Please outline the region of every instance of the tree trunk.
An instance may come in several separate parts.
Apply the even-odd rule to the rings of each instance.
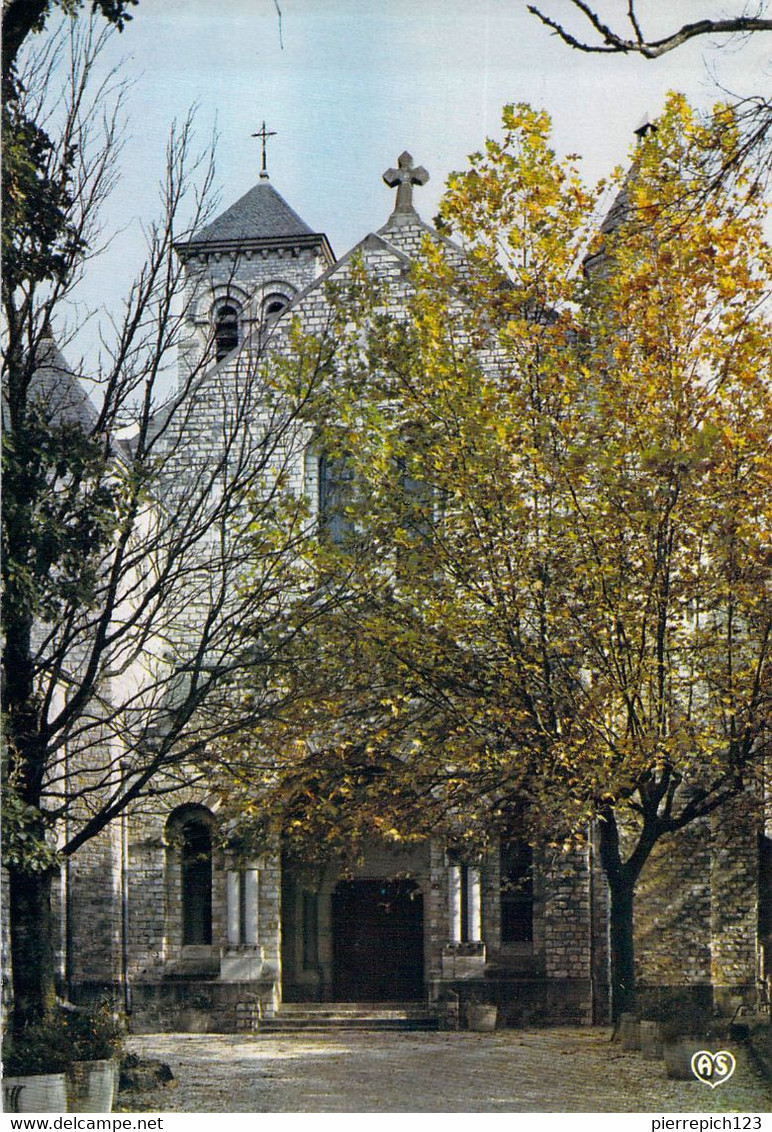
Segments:
[[[54,870],[26,873],[12,866],[9,870],[9,884],[11,939],[11,952],[14,1004],[13,1022],[17,1032],[31,1022],[41,1018],[55,1006],[55,971],[53,921],[51,902],[51,893]]]
[[[635,1005],[634,924],[634,899],[635,885],[640,868],[648,853],[640,840],[639,844],[640,852],[636,851],[628,861],[623,861],[616,817],[611,808],[607,808],[599,817],[598,827],[600,860],[609,886],[610,904],[610,981],[612,1022],[616,1023],[622,1013],[633,1011]]]
[[[610,899],[610,969],[612,1021],[616,1023],[622,1013],[635,1011],[635,997],[634,938],[633,930],[634,888],[625,876],[608,876]]]

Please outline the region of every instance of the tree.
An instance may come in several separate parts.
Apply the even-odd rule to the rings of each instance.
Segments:
[[[711,813],[758,783],[769,740],[767,720],[770,693],[769,448],[772,426],[768,356],[770,253],[763,237],[764,205],[742,207],[746,191],[742,179],[725,196],[707,198],[692,212],[691,180],[701,176],[702,153],[735,145],[736,114],[722,107],[703,125],[679,98],[672,98],[654,139],[641,149],[626,187],[625,218],[606,244],[607,263],[589,272],[586,303],[593,399],[580,469],[570,484],[570,508],[579,554],[571,615],[579,618],[585,662],[603,693],[604,718],[599,719],[601,766],[626,769],[604,805],[602,792],[595,791],[593,806],[599,817],[600,851],[612,900],[612,963],[616,963],[618,1012],[630,1001],[623,986],[633,988],[632,907],[636,882],[655,842]],[[634,813],[638,827],[631,847],[620,846],[620,802]]]
[[[84,7],[83,0],[3,0],[2,11],[2,66],[4,99],[7,94],[20,49],[30,34],[43,29],[54,7],[73,17]],[[109,23],[121,30],[132,17],[129,9],[137,4],[139,0],[92,0],[92,12],[100,12]]]
[[[73,371],[54,344],[53,328],[64,323],[73,287],[98,242],[99,208],[114,179],[119,116],[106,110],[102,87],[88,100],[89,81],[101,39],[77,21],[58,33],[73,65],[51,118],[44,118],[53,95],[51,46],[31,58],[19,85],[19,121],[44,124],[49,137],[32,162],[44,175],[42,197],[56,199],[50,229],[28,222],[29,195],[42,187],[34,172],[6,222],[2,300],[7,331],[4,345],[3,706],[8,750],[4,768],[4,866],[8,869],[15,1020],[17,1028],[45,1014],[55,999],[51,885],[60,863],[102,832],[127,807],[199,779],[196,758],[210,743],[277,710],[287,695],[270,674],[283,640],[278,628],[290,601],[304,599],[297,563],[305,532],[304,506],[283,491],[284,473],[302,437],[298,415],[272,395],[266,356],[258,349],[232,357],[212,375],[213,347],[174,387],[169,371],[186,322],[185,276],[174,246],[203,224],[213,171],[211,156],[195,157],[190,119],[172,130],[161,192],[162,218],[146,228],[147,258],[118,317],[102,332],[100,365]],[[326,346],[317,342],[293,368],[296,381],[311,385],[327,363]],[[204,402],[216,409],[221,432],[213,452],[196,451],[195,440],[209,427],[197,411]],[[24,169],[28,148],[40,134],[17,134],[13,159]],[[248,704],[226,694],[238,675],[251,686]],[[248,569],[254,586],[240,586]]]
[[[529,3],[528,10],[572,48],[582,52],[598,54],[634,54],[649,60],[656,59],[696,38],[723,36],[747,37],[763,31],[772,31],[772,19],[746,14],[724,18],[705,18],[685,24],[658,39],[650,38],[644,31],[634,0],[628,0],[625,14],[629,28],[624,32],[615,30],[596,8],[582,0],[569,0],[589,24],[596,38],[588,39],[572,32],[565,23],[552,17],[535,5]],[[752,95],[736,101],[735,149],[706,154],[704,185],[707,192],[752,164],[756,165],[756,177],[751,181],[751,186],[767,181],[772,163],[769,144],[772,133],[772,103],[762,95]]]
[[[725,18],[704,18],[684,24],[667,34],[655,39],[646,35],[636,8],[635,0],[628,0],[625,14],[630,28],[625,32],[616,31],[597,10],[583,0],[569,0],[573,7],[583,15],[597,37],[596,41],[588,41],[570,32],[563,23],[548,15],[534,4],[528,4],[528,10],[570,46],[583,52],[607,54],[611,53],[638,54],[648,59],[657,58],[697,37],[733,35],[746,35],[772,30],[772,20],[758,15],[752,16],[745,13]]]
[[[442,208],[443,221],[467,242],[467,268],[459,273],[436,246],[427,249],[406,319],[387,317],[387,298],[363,286],[348,302],[351,345],[336,358],[335,380],[313,407],[322,448],[349,465],[345,538],[320,538],[316,565],[340,597],[296,642],[295,678],[312,692],[281,719],[279,743],[295,757],[269,778],[288,833],[333,845],[375,832],[395,840],[428,833],[480,843],[518,813],[533,837],[580,838],[594,821],[611,898],[613,1011],[616,1018],[634,998],[633,909],[636,883],[655,845],[754,788],[768,745],[772,576],[769,557],[772,415],[767,303],[772,264],[762,229],[764,206],[741,182],[695,207],[692,186],[709,151],[734,144],[735,117],[726,107],[705,123],[675,96],[638,151],[600,236],[587,254],[587,237],[597,199],[550,150],[547,117],[522,107],[505,112],[505,138],[473,156],[470,171],[452,176]],[[249,780],[249,754],[236,773]],[[272,743],[270,722],[259,743]]]

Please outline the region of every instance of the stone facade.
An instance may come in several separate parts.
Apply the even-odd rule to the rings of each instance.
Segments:
[[[131,812],[102,837],[87,845],[69,865],[63,898],[67,984],[76,1000],[110,989],[124,998],[136,1030],[188,1029],[251,1030],[278,1011],[283,1001],[328,1001],[353,996],[424,999],[456,1011],[474,997],[498,1003],[505,1024],[604,1022],[608,1016],[608,894],[592,836],[583,849],[535,849],[524,894],[507,903],[499,846],[475,862],[454,859],[441,844],[428,842],[405,851],[372,843],[352,873],[334,861],[318,866],[283,858],[280,846],[254,862],[237,862],[216,848],[207,849],[207,829],[216,821],[217,799],[203,790],[187,789],[166,795],[153,811]],[[291,316],[310,332],[323,332],[328,316],[327,281],[345,282],[355,262],[389,286],[389,302],[397,311],[409,285],[410,262],[426,239],[440,239],[410,207],[399,207],[385,225],[335,264],[325,237],[309,230],[265,183],[179,250],[188,270],[187,336],[180,358],[180,383],[195,392],[186,459],[169,468],[170,483],[183,493],[187,476],[217,453],[223,415],[242,392],[267,339],[280,349]],[[752,997],[756,974],[758,923],[758,856],[755,826],[747,805],[732,818],[694,825],[657,849],[642,874],[636,919],[639,978],[644,994],[659,1001],[669,993]],[[317,460],[301,430],[276,454],[293,489],[316,497]],[[238,344],[216,360],[223,303],[236,314]],[[262,428],[269,419],[256,400],[251,425]],[[268,308],[278,295],[290,303],[290,315]],[[394,958],[398,940],[408,940],[403,958]],[[443,240],[447,252],[461,261],[461,251]],[[393,944],[377,943],[379,932]]]

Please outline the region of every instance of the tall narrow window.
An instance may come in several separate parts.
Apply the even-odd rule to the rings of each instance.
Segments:
[[[432,537],[433,502],[431,487],[426,481],[415,476],[409,466],[407,459],[402,456],[397,463],[398,481],[396,487],[396,512],[401,531],[397,545],[396,566],[398,577],[409,577],[412,570],[425,568],[422,558],[431,543]]]
[[[215,337],[216,360],[219,361],[239,345],[239,312],[236,306],[227,302],[219,307],[216,314],[214,331]]]
[[[427,482],[412,475],[405,458],[398,460],[399,486],[404,514],[404,523],[417,540],[426,541],[430,539],[432,531],[433,503],[433,495],[431,487]]]
[[[182,945],[203,945],[212,943],[212,844],[210,831],[205,823],[195,820],[188,820],[182,827],[181,868],[182,896]]]
[[[343,456],[333,457],[322,455],[319,460],[318,473],[318,495],[320,526],[334,545],[341,545],[353,532],[354,526],[351,515],[346,512],[352,501],[353,469],[350,461]]]
[[[533,856],[531,847],[525,842],[514,840],[503,843],[501,847],[501,890],[500,897],[501,919],[501,940],[503,944],[529,942],[533,941]]]

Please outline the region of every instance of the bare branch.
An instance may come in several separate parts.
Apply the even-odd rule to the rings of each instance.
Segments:
[[[211,744],[284,710],[293,686],[280,678],[283,643],[298,631],[286,613],[308,599],[298,566],[311,529],[304,501],[287,492],[288,474],[302,456],[308,433],[303,411],[331,349],[321,344],[298,365],[294,405],[272,393],[270,339],[257,336],[241,353],[215,369],[212,339],[169,393],[169,373],[190,323],[188,278],[174,247],[207,224],[214,176],[214,151],[195,152],[192,114],[171,129],[157,220],[146,227],[147,256],[120,313],[101,332],[103,365],[83,375],[68,369],[52,343],[52,324],[99,239],[99,210],[115,178],[115,158],[120,146],[120,80],[113,72],[91,91],[106,33],[68,22],[31,57],[20,95],[22,122],[44,122],[54,140],[47,155],[47,177],[61,192],[61,228],[74,234],[53,277],[39,279],[22,255],[14,278],[4,278],[2,299],[11,342],[3,354],[7,449],[4,563],[11,581],[5,592],[5,702],[9,738],[8,785],[40,816],[41,830],[59,829],[61,851],[68,856],[110,823],[128,804],[200,775],[194,764]],[[194,443],[213,427],[199,417],[202,400],[208,402],[219,432],[214,445]],[[84,409],[74,422],[60,414],[69,397]],[[53,99],[57,67],[68,63],[60,101]],[[232,694],[238,678],[249,688],[249,696]],[[17,251],[24,252],[26,232],[14,232]],[[315,616],[310,602],[298,621]],[[79,382],[87,377],[91,404]]]
[[[697,37],[720,35],[745,35],[772,30],[772,19],[744,16],[721,19],[703,19],[685,24],[670,34],[658,39],[647,39],[641,27],[635,8],[635,0],[628,0],[627,15],[634,35],[629,37],[613,30],[585,0],[570,0],[574,7],[580,11],[600,38],[601,42],[589,41],[569,32],[565,25],[533,4],[528,4],[528,10],[572,48],[587,53],[611,53],[638,54],[648,59],[657,58]]]

